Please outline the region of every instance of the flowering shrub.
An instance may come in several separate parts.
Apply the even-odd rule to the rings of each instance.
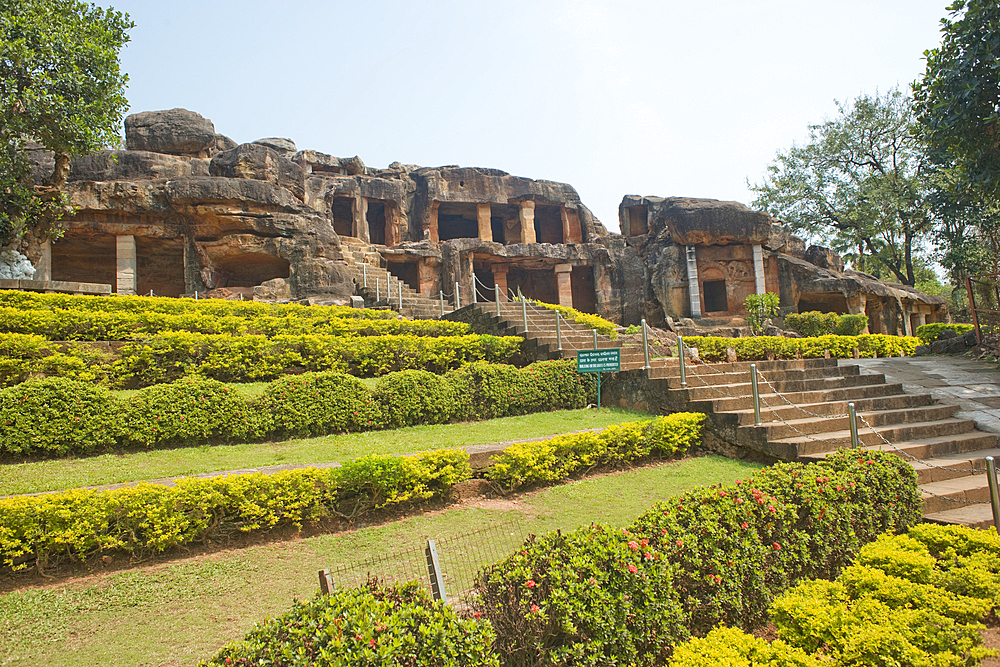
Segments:
[[[795,339],[775,336],[761,336],[749,338],[737,338],[693,336],[684,338],[685,346],[697,348],[701,359],[708,361],[721,361],[727,359],[727,348],[734,347],[739,361],[753,361],[766,359],[770,357],[776,359],[815,358],[823,357],[828,349],[835,358],[848,358],[853,356],[853,350],[858,348],[861,358],[911,356],[920,340],[914,337],[873,334],[864,334],[856,336],[828,335]]]
[[[598,664],[630,664],[640,655],[649,655],[688,633],[704,634],[720,623],[752,629],[762,623],[775,596],[802,579],[821,573],[834,573],[883,531],[908,527],[921,516],[913,469],[889,453],[843,451],[820,463],[776,465],[741,483],[698,489],[656,505],[623,532],[592,528],[541,538],[486,572],[478,584],[480,611],[495,623],[498,650],[518,646],[514,664],[565,664],[560,653],[591,645],[601,657]],[[577,589],[600,571],[616,571],[606,552],[621,553],[627,550],[650,554],[658,569],[643,569],[637,561],[627,562],[646,578],[644,593],[619,599],[616,614],[609,613],[607,600]],[[631,627],[654,622],[683,625],[683,632],[663,630],[671,638],[651,648],[642,642],[657,642],[661,629],[649,628],[638,634]],[[673,600],[680,605],[680,616],[664,612],[659,620],[644,619],[646,605]],[[532,617],[531,604],[552,617],[552,625]],[[614,534],[621,545],[611,546],[595,535]],[[530,603],[522,587],[532,581]]]
[[[334,468],[322,469],[310,468],[289,470],[269,475],[259,473],[178,480],[174,486],[150,484],[105,491],[78,489],[41,495],[0,498],[0,563],[17,570],[33,565],[41,571],[63,558],[83,560],[106,550],[122,551],[138,559],[177,546],[238,532],[266,530],[282,524],[295,525],[332,518],[356,520],[387,506],[445,496],[454,484],[469,477],[468,454],[462,450],[440,450],[407,457],[366,456]]]
[[[561,480],[580,470],[598,466],[621,465],[652,455],[668,456],[688,449],[699,441],[701,428],[706,416],[700,413],[677,413],[652,420],[634,422],[608,427],[599,431],[561,435],[549,439],[513,444],[494,458],[494,464],[485,472],[485,477],[510,490],[532,483]]]
[[[319,595],[307,602],[296,602],[288,613],[258,625],[243,640],[225,645],[211,660],[199,662],[199,667],[247,667],[267,664],[276,667],[301,667],[335,665],[342,667],[378,665],[417,665],[431,667],[500,667],[497,658],[488,651],[494,635],[488,623],[461,619],[451,607],[431,599],[427,593],[413,583],[388,588],[371,581],[363,587],[335,590],[328,596]]]

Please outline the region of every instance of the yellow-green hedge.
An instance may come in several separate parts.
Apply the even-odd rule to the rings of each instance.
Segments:
[[[559,312],[565,319],[574,321],[586,328],[597,330],[598,333],[609,337],[613,339],[617,338],[617,325],[596,315],[581,312],[572,308],[555,304],[551,304],[529,299],[531,303],[546,309]]]
[[[772,336],[763,336],[743,338],[711,337],[697,336],[683,337],[686,347],[696,347],[700,358],[707,361],[722,361],[726,359],[727,348],[734,347],[738,361],[753,361],[767,359],[770,354],[776,359],[817,358],[824,357],[827,349],[834,358],[852,358],[854,349],[858,349],[862,358],[883,357],[895,357],[912,355],[920,340],[914,337],[877,334],[865,334],[857,336],[846,336],[828,335],[804,338],[791,338]]]

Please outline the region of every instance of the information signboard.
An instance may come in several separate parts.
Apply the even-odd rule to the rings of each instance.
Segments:
[[[582,373],[618,372],[621,368],[620,359],[621,350],[617,348],[609,349],[587,350],[577,351],[577,372]]]

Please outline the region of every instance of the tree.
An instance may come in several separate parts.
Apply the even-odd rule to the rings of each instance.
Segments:
[[[764,184],[750,186],[757,195],[754,206],[789,224],[793,230],[829,239],[829,244],[863,272],[867,258],[884,267],[900,282],[909,285],[915,284],[914,255],[920,251],[921,235],[932,228],[933,220],[926,203],[925,158],[921,143],[916,136],[911,100],[895,88],[882,97],[863,95],[850,104],[837,103],[839,114],[836,119],[809,126],[810,138],[806,146],[794,146],[785,153],[778,152],[775,162],[768,166]]]
[[[104,9],[75,0],[0,0],[0,219],[0,246],[7,245],[25,230],[59,217],[65,203],[57,189],[65,183],[71,157],[95,151],[119,140],[118,129],[127,104],[123,91],[128,77],[119,70],[118,52],[128,40],[127,32],[133,25],[126,14],[110,9]],[[46,188],[34,187],[24,145],[33,140],[55,153],[55,167]]]
[[[915,108],[927,142],[930,146],[948,153],[963,188],[1000,198],[1000,4],[993,0],[956,0],[948,9],[952,17],[942,19],[942,42],[939,47],[925,52],[927,63],[923,78],[914,84]]]

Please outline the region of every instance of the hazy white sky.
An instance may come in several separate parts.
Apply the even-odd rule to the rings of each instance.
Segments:
[[[608,228],[617,231],[617,206],[624,194],[701,197],[751,202],[746,180],[759,183],[775,152],[807,137],[807,126],[835,115],[835,101],[909,84],[923,71],[923,50],[936,46],[947,0],[718,0],[714,2],[557,0],[428,1],[109,0],[137,23],[122,57],[132,112],[183,107],[212,119],[217,131],[243,143],[271,135],[292,138],[298,146],[340,156],[359,155],[368,166],[384,167],[393,161],[430,166],[453,164],[500,168],[515,175],[569,182]]]

